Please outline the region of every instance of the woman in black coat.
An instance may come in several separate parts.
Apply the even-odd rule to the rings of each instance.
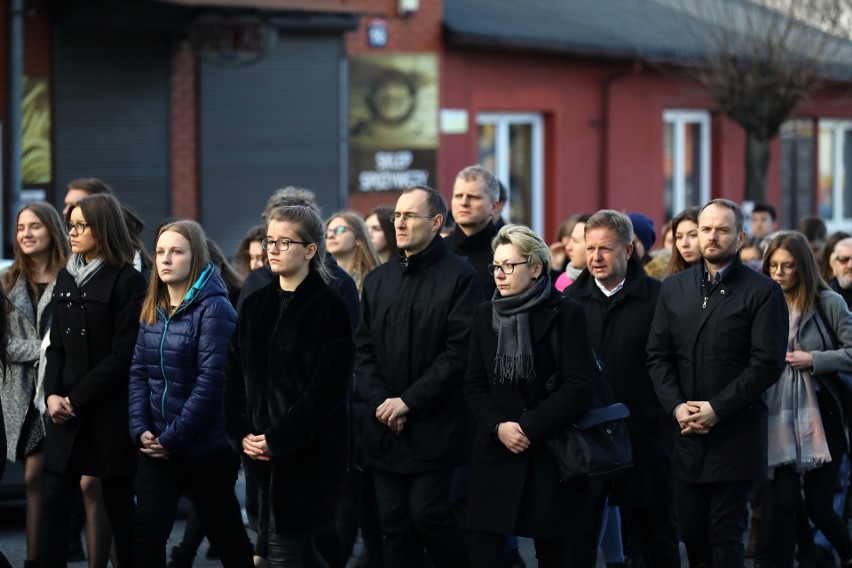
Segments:
[[[44,454],[45,471],[40,556],[42,566],[65,566],[70,514],[76,489],[83,475],[101,478],[104,506],[113,529],[119,568],[130,565],[133,524],[133,476],[135,469],[135,451],[128,434],[128,372],[139,323],[139,315],[145,287],[144,277],[132,266],[134,248],[117,201],[109,195],[101,194],[81,199],[71,210],[68,224],[72,254],[67,267],[60,271],[53,293],[54,313],[47,352],[44,384],[48,414]]]
[[[593,389],[594,367],[583,309],[573,301],[561,298],[551,285],[548,268],[549,248],[537,235],[525,226],[505,225],[493,240],[494,264],[489,266],[498,287],[492,301],[478,307],[472,324],[469,365],[465,381],[465,396],[477,425],[471,471],[468,520],[472,568],[501,566],[501,547],[506,534],[534,538],[539,567],[594,567],[597,542],[592,525],[587,485],[560,482],[556,461],[545,445],[546,439],[588,409]],[[544,383],[556,372],[558,389],[548,395]],[[554,354],[553,343],[559,345],[559,352]]]
[[[233,448],[242,453],[246,479],[246,507],[252,529],[268,536],[268,567],[302,566],[303,549],[320,562],[313,547],[312,535],[334,533],[334,518],[347,461],[347,428],[344,401],[354,362],[354,346],[349,316],[343,299],[324,283],[329,271],[325,263],[324,225],[318,215],[307,207],[294,206],[277,208],[270,213],[264,245],[276,280],[249,296],[242,304],[225,371],[225,429]]]

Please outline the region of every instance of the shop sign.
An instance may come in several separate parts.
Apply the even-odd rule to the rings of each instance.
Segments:
[[[193,49],[205,62],[221,66],[244,66],[259,60],[268,53],[276,38],[276,29],[262,18],[250,16],[228,18],[215,15],[204,15],[196,19],[191,26],[190,37]]]

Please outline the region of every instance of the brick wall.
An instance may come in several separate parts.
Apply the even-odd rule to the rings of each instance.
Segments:
[[[198,188],[198,111],[197,102],[198,90],[197,59],[187,42],[182,42],[176,45],[172,56],[171,71],[170,117],[171,143],[171,176],[172,194],[171,213],[176,216],[197,219],[199,211]]]

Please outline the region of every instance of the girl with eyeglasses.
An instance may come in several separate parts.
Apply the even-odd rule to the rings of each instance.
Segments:
[[[350,211],[342,211],[329,218],[326,224],[326,239],[328,251],[333,255],[338,263],[353,279],[360,295],[364,279],[368,273],[381,263],[369,235],[369,231],[365,223],[357,213]]]
[[[313,536],[334,533],[335,513],[348,460],[345,397],[354,365],[354,346],[348,312],[343,299],[326,284],[331,274],[325,262],[325,225],[313,209],[301,206],[286,206],[269,211],[265,244],[274,281],[248,296],[241,305],[225,371],[225,427],[232,447],[242,455],[246,481],[246,508],[252,529],[268,536],[268,568],[302,566],[303,554],[308,553],[319,566],[324,565],[313,544]]]
[[[118,568],[130,567],[133,528],[135,452],[127,433],[128,373],[139,324],[139,317],[145,286],[144,277],[133,267],[134,247],[118,202],[111,195],[99,194],[84,198],[71,207],[69,216],[71,255],[66,267],[59,272],[53,292],[54,311],[46,357],[44,385],[48,414],[44,454],[43,512],[40,539],[40,562],[46,566],[64,566],[66,562],[70,514],[76,488],[84,475],[100,478],[103,504],[113,530]]]
[[[166,563],[166,543],[171,532],[178,500],[184,491],[188,491],[209,539],[219,552],[224,567],[252,567],[252,548],[244,529],[234,489],[240,462],[229,446],[224,429],[223,398],[223,371],[230,338],[236,323],[236,314],[229,301],[227,289],[218,270],[211,261],[204,231],[196,222],[183,220],[164,225],[158,236],[155,251],[155,267],[142,308],[140,326],[130,370],[129,401],[130,434],[139,449],[136,474],[137,513],[132,565],[139,567],[164,567]]]
[[[471,463],[468,520],[471,568],[489,568],[503,565],[502,548],[508,534],[533,538],[539,565],[543,568],[572,567],[593,568],[597,541],[592,522],[589,485],[560,482],[554,458],[547,447],[546,439],[587,410],[591,402],[595,372],[583,308],[572,300],[564,299],[551,284],[549,272],[550,249],[536,233],[522,225],[504,225],[492,242],[493,264],[488,266],[497,287],[492,299],[476,308],[470,334],[469,360],[464,387],[465,400],[477,425]],[[557,387],[549,393],[545,383],[554,376]]]
[[[843,298],[831,290],[821,277],[813,251],[804,234],[785,230],[771,239],[763,258],[762,272],[780,285],[786,298],[789,314],[787,365],[778,382],[766,391],[769,417],[768,461],[771,472],[771,543],[772,559],[776,568],[792,568],[794,561],[797,519],[803,497],[808,516],[838,553],[843,566],[852,566],[852,541],[845,522],[833,511],[833,494],[843,456],[848,449],[847,418],[844,414],[843,384],[839,384],[837,372],[852,373],[852,317]]]
[[[26,566],[38,566],[38,533],[41,505],[41,490],[43,471],[44,416],[46,412],[43,393],[43,379],[44,365],[40,364],[41,344],[49,329],[53,310],[52,297],[57,275],[64,265],[70,252],[61,217],[53,206],[44,202],[34,202],[24,206],[18,213],[14,246],[14,263],[2,273],[2,285],[8,299],[7,305],[9,336],[7,349],[9,360],[0,385],[8,444],[6,458],[10,461],[23,461],[27,508],[26,517],[27,553]]]

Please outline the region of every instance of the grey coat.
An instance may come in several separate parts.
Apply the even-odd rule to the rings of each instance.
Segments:
[[[5,426],[7,439],[7,459],[14,462],[17,458],[16,452],[27,411],[37,391],[41,393],[40,384],[40,375],[38,371],[42,340],[49,328],[51,310],[49,310],[55,280],[50,283],[38,303],[37,313],[33,313],[33,308],[26,287],[26,277],[20,276],[8,295],[11,305],[8,317],[9,329],[8,353],[10,364],[3,376],[0,392],[3,401]],[[43,397],[35,404],[42,413],[45,409]]]

